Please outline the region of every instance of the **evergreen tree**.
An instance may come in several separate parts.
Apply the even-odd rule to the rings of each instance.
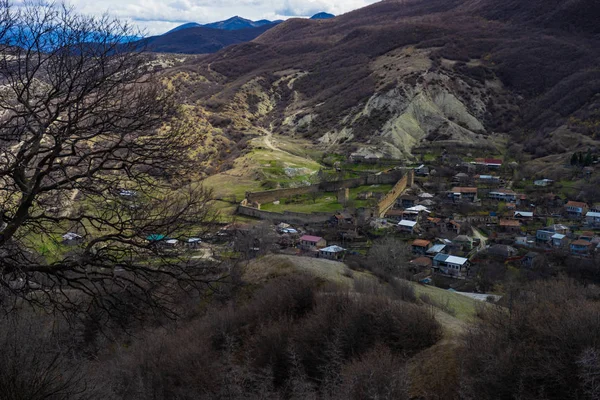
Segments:
[[[570,165],[575,166],[573,165],[577,165],[578,161],[577,153],[575,151],[572,156],[570,161]]]
[[[591,151],[589,148],[585,156],[583,164],[585,166],[590,166],[592,163],[592,156]]]

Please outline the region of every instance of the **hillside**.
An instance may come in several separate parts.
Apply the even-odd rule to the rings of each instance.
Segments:
[[[268,24],[257,27],[233,30],[215,29],[202,26],[196,26],[180,29],[173,30],[163,35],[150,37],[139,41],[140,46],[145,46],[146,50],[158,53],[170,53],[199,54],[214,53],[227,46],[251,41],[276,25],[272,24]]]
[[[251,42],[230,47],[203,60],[182,67],[211,81],[215,86],[200,96],[207,109],[231,120],[230,129],[267,127],[275,133],[324,145],[329,151],[411,159],[414,147],[433,148],[438,147],[500,155],[507,152],[505,134],[510,136],[511,155],[525,153],[525,159],[540,159],[552,155],[570,156],[572,149],[598,145],[596,137],[600,111],[600,71],[598,67],[600,43],[596,21],[600,16],[597,2],[589,0],[551,2],[515,0],[505,3],[488,0],[423,0],[395,1],[389,0],[327,20],[291,19],[269,30]]]

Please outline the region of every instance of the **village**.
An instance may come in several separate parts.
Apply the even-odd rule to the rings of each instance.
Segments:
[[[291,211],[278,212],[266,211],[257,199],[277,203],[300,201],[304,192],[313,189],[276,190],[260,193],[248,193],[238,209],[238,214],[262,220],[277,246],[275,251],[334,260],[342,260],[367,255],[372,244],[382,237],[394,237],[411,249],[405,264],[411,279],[427,283],[435,282],[442,286],[484,290],[469,282],[481,282],[481,274],[488,275],[491,268],[534,271],[575,260],[577,264],[594,263],[600,248],[600,204],[588,204],[559,194],[559,183],[547,178],[533,179],[529,182],[513,182],[514,168],[498,158],[476,158],[469,161],[456,161],[451,175],[440,176],[435,163],[392,169],[389,174],[395,178],[402,177],[387,194],[377,192],[378,184],[362,186],[353,199],[349,196],[350,190],[339,182],[328,182],[326,191],[332,193],[331,186],[335,187],[340,210],[333,212],[300,213]],[[228,225],[222,230],[233,239],[242,232],[250,232],[254,223],[246,221]],[[262,253],[263,234],[257,236],[252,246],[256,254]],[[371,207],[357,206],[358,201],[372,199]],[[595,172],[593,167],[588,167],[581,173],[588,177]]]
[[[172,237],[156,232],[145,237],[148,244],[166,254],[193,253],[194,258],[213,261],[225,258],[249,259],[270,253],[277,253],[334,260],[359,265],[368,257],[373,245],[384,238],[393,238],[396,247],[403,249],[402,261],[403,277],[423,283],[469,291],[489,291],[504,278],[508,270],[519,271],[529,274],[554,268],[560,270],[570,265],[594,265],[600,250],[600,203],[590,204],[566,196],[559,183],[547,178],[535,179],[523,183],[513,181],[515,165],[506,165],[501,158],[475,158],[466,162],[454,156],[448,169],[448,161],[424,163],[410,167],[394,166],[348,179],[330,180],[306,186],[247,193],[237,208],[237,217],[214,232],[202,236]],[[85,239],[75,232],[66,232],[62,238],[62,246],[80,245]],[[134,191],[122,190],[114,194],[130,205],[137,196]],[[580,172],[588,178],[596,171],[591,165]],[[365,165],[373,161],[353,159],[353,163]],[[323,210],[317,199],[323,199],[330,211]]]

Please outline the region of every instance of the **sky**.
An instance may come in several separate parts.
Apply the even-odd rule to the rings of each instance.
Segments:
[[[327,12],[338,15],[375,3],[378,0],[71,0],[67,2],[74,6],[76,10],[84,14],[99,15],[107,12],[113,16],[130,22],[142,29],[148,35],[161,34],[177,26],[187,22],[196,22],[200,24],[224,20],[236,15],[245,18],[254,20],[265,19],[273,20],[294,17],[309,17],[319,12]]]

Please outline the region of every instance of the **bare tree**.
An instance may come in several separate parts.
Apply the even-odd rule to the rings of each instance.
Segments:
[[[408,269],[411,253],[410,246],[401,240],[387,236],[375,242],[369,251],[367,258],[367,264],[372,271],[386,275],[399,276],[406,277]]]
[[[141,52],[131,40],[135,33],[130,27],[108,17],[84,17],[61,5],[27,5],[17,8],[2,2],[0,9],[0,286],[6,293],[35,302],[66,306],[75,305],[85,298],[100,302],[102,307],[110,310],[124,293],[155,305],[169,298],[164,289],[169,285],[198,283],[197,268],[179,253],[162,251],[154,242],[199,235],[211,218],[209,190],[190,185],[191,146],[193,142],[177,119],[178,108],[152,71],[150,56]],[[61,236],[68,232],[80,240],[72,247],[61,245]]]

